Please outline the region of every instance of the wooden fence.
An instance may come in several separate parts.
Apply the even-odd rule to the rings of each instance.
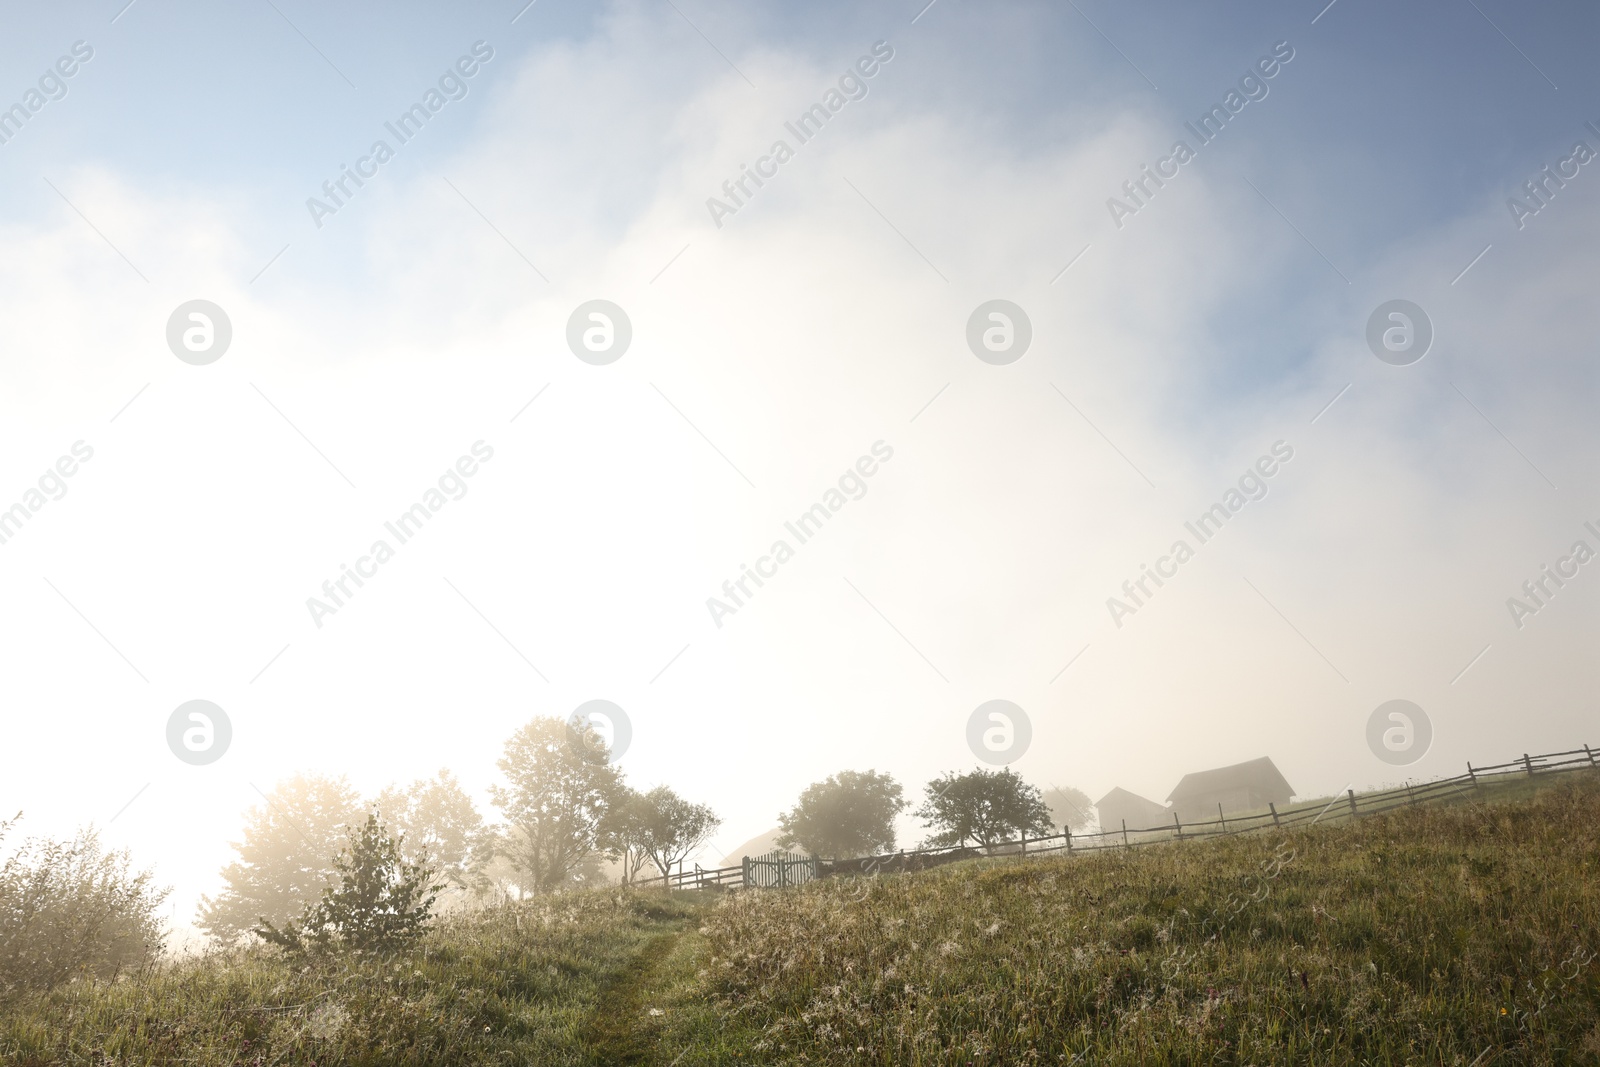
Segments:
[[[679,870],[664,879],[659,877],[633,883],[642,887],[663,882],[667,888],[767,888],[793,885],[819,877],[924,869],[964,859],[986,856],[1054,853],[1079,854],[1172,841],[1191,841],[1276,829],[1291,829],[1319,822],[1348,821],[1405,807],[1472,795],[1486,785],[1514,779],[1600,768],[1596,755],[1587,744],[1580,749],[1543,755],[1528,755],[1504,764],[1474,767],[1469,761],[1466,774],[1362,794],[1347,789],[1346,794],[1282,808],[1269,804],[1267,811],[1232,815],[1221,814],[1218,820],[1184,824],[1174,812],[1172,825],[1137,828],[1122,826],[1093,833],[1072,833],[1069,829],[1053,836],[1029,837],[982,846],[963,845],[909,850],[846,861],[829,862],[775,853],[756,858],[746,857],[740,865],[714,869]]]
[[[818,860],[810,856],[796,856],[780,850],[756,858],[744,857],[742,863],[742,885],[758,888],[778,888],[798,885],[815,879],[818,875]]]

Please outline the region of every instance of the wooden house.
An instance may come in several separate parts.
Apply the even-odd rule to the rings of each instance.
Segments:
[[[1105,832],[1120,831],[1124,825],[1130,830],[1166,827],[1171,825],[1172,818],[1169,810],[1166,806],[1116,786],[1096,803],[1100,827]]]
[[[1269,803],[1283,805],[1295,794],[1293,789],[1269,758],[1263,757],[1244,763],[1186,774],[1167,798],[1172,808],[1184,823],[1214,821],[1222,814],[1267,809]]]

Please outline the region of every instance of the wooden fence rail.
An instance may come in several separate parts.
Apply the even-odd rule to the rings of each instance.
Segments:
[[[1136,847],[1170,841],[1192,841],[1257,832],[1267,828],[1292,829],[1321,821],[1345,821],[1472,794],[1497,781],[1600,768],[1596,753],[1586,744],[1580,749],[1542,755],[1527,755],[1503,764],[1474,767],[1469,761],[1466,774],[1357,796],[1351,789],[1345,795],[1324,798],[1281,810],[1270,804],[1268,812],[1235,815],[1201,823],[1182,823],[1175,811],[1172,826],[1107,829],[1094,833],[1072,832],[1000,842],[987,847],[963,845],[907,850],[846,861],[814,861],[812,877],[916,870],[962,859],[986,856],[1061,853],[1070,855]],[[632,883],[637,886],[663,885],[668,888],[753,888],[793,884],[780,867],[777,880],[766,875],[762,858],[746,857],[740,865],[713,869],[695,868]],[[750,876],[752,868],[764,871],[761,877]]]

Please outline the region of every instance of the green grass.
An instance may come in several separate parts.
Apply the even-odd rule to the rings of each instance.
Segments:
[[[1418,808],[1348,825],[1064,858],[969,862],[922,874],[817,884],[796,892],[738,895],[708,916],[709,992],[724,1010],[764,1033],[756,1050],[775,1061],[877,1064],[1543,1064],[1600,1062],[1600,965],[1584,959],[1600,949],[1600,784],[1590,779],[1515,800]]]
[[[174,964],[110,985],[70,987],[0,1013],[0,1064],[253,1064],[386,1065],[512,1064],[587,1065],[599,1062],[591,1053],[597,1012],[616,983],[626,980],[638,957],[659,937],[690,924],[702,907],[693,897],[612,893],[583,893],[499,908],[442,922],[415,951],[398,957],[296,967],[266,948],[221,953]]]
[[[1492,793],[1493,800],[1415,809],[1345,825],[1081,856],[978,860],[915,874],[832,880],[792,890],[715,895],[587,892],[450,919],[408,956],[298,968],[259,948],[177,963],[109,985],[78,985],[0,1010],[0,1064],[414,1064],[665,1065],[784,1064],[1425,1065],[1600,1064],[1600,958],[1600,851],[1600,779],[1576,779],[1527,795],[1532,785]]]

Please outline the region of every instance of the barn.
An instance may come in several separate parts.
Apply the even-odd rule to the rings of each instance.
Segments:
[[[1171,816],[1166,806],[1116,786],[1096,803],[1100,827],[1104,832],[1120,831],[1124,825],[1131,830],[1163,827],[1171,825]]]
[[[1182,821],[1195,823],[1217,820],[1220,810],[1224,813],[1262,810],[1273,804],[1286,804],[1294,794],[1294,790],[1269,758],[1264,757],[1242,763],[1188,774],[1183,777],[1167,799]]]

